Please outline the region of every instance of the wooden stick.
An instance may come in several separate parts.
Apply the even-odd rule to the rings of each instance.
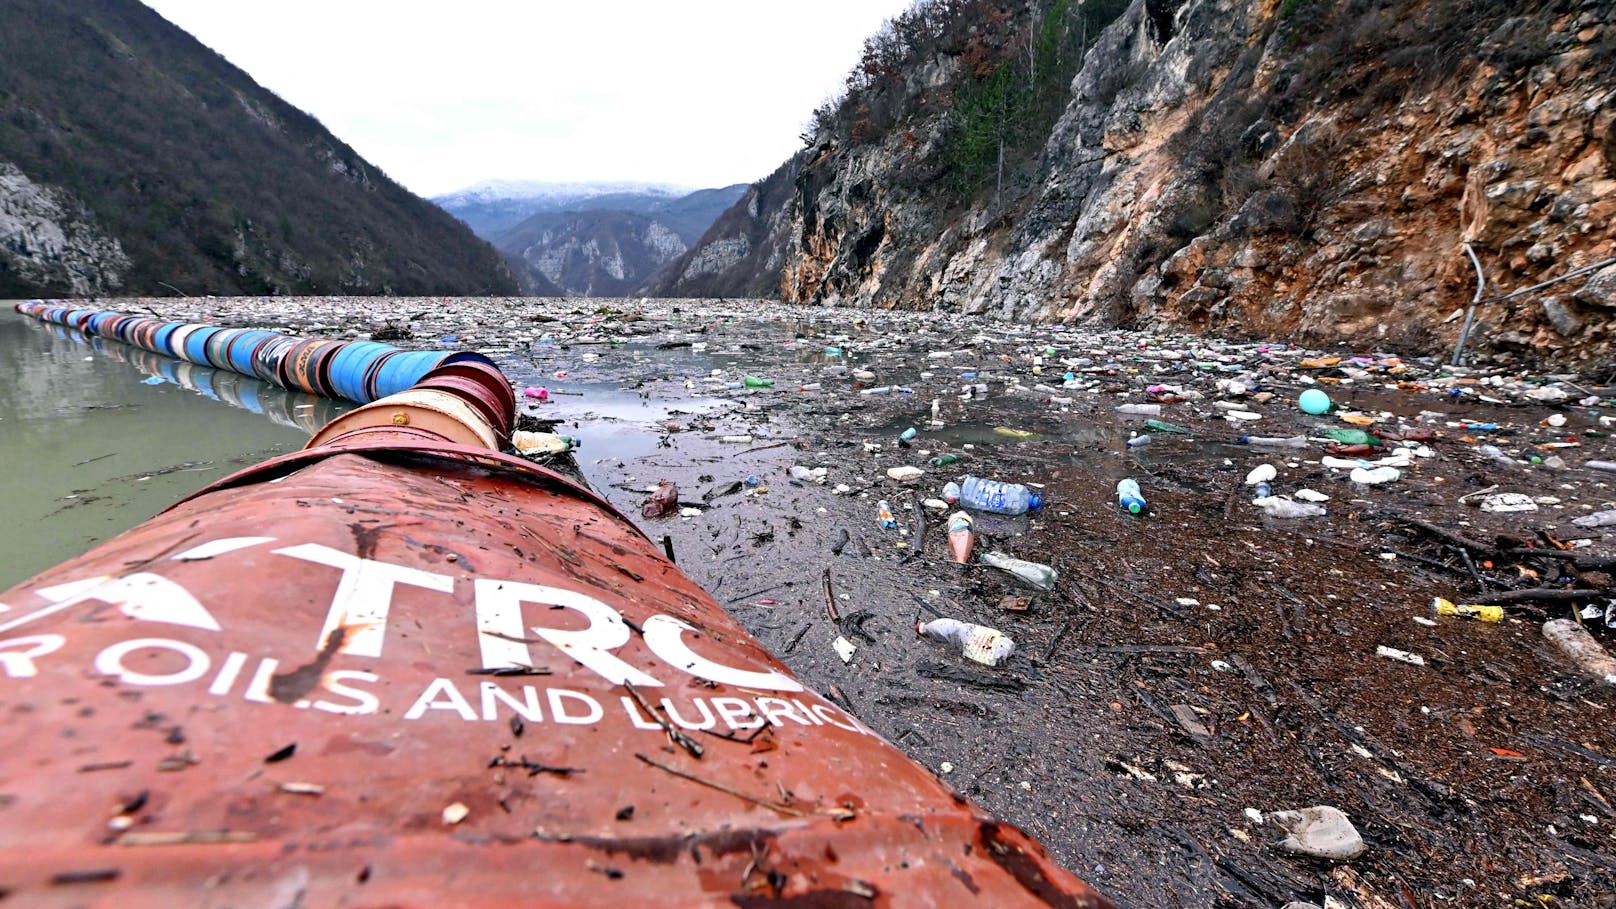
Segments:
[[[837,624],[842,620],[835,603],[831,577],[830,566],[825,566],[822,573],[823,591],[828,617]]]
[[[630,682],[624,681],[624,686],[639,706],[659,725],[663,728],[671,741],[683,748],[694,757],[699,758],[703,755],[704,750],[700,744],[674,727],[651,707],[647,703]]]
[[[1608,596],[1608,592],[1593,590],[1577,590],[1533,588],[1524,590],[1509,590],[1486,593],[1479,596],[1469,598],[1472,603],[1479,605],[1490,605],[1517,602],[1567,602],[1593,599]]]
[[[804,812],[780,803],[750,795],[717,782],[705,779],[667,765],[662,764],[643,754],[636,752],[635,757],[644,763],[678,777],[736,797],[755,805],[763,807],[789,817],[804,817]]]

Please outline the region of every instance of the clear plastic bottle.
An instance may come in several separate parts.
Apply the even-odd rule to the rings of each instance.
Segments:
[[[1125,446],[1132,449],[1149,445],[1152,441],[1152,437],[1149,433],[1134,436],[1128,439]]]
[[[1293,448],[1298,449],[1308,448],[1310,444],[1304,436],[1282,437],[1243,436],[1241,441],[1246,444],[1263,447]]]
[[[942,496],[945,501],[950,504],[957,504],[960,500],[962,490],[958,483],[952,481],[944,485]]]
[[[1481,445],[1476,448],[1477,453],[1503,467],[1512,468],[1519,466],[1517,462],[1496,446],[1490,445]]]
[[[512,434],[512,445],[519,451],[525,454],[553,454],[566,452],[580,446],[577,440],[571,436],[540,432],[519,431]]]
[[[880,500],[878,503],[878,523],[884,529],[896,529],[898,525],[895,517],[887,500]]]
[[[999,552],[990,552],[982,555],[980,560],[982,564],[1001,569],[1015,575],[1032,586],[1045,590],[1053,590],[1058,579],[1058,572],[1048,565],[1014,558]]]
[[[1146,504],[1139,486],[1137,482],[1130,478],[1120,481],[1117,486],[1117,493],[1119,505],[1132,514],[1140,514],[1145,510]]]
[[[1114,411],[1121,414],[1152,416],[1159,416],[1162,411],[1160,404],[1140,404],[1131,403],[1115,406]]]
[[[970,509],[994,513],[1014,515],[1043,509],[1044,495],[1032,491],[1024,485],[1003,482],[968,476],[961,480],[959,504]]]

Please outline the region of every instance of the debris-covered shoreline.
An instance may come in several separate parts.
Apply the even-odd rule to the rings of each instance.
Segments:
[[[577,470],[656,540],[665,536],[680,565],[798,673],[971,797],[1048,844],[1067,866],[1123,903],[1143,906],[1283,905],[1288,899],[1372,906],[1610,905],[1616,889],[1616,733],[1609,720],[1613,688],[1544,638],[1545,622],[1570,619],[1606,648],[1616,643],[1604,620],[1616,550],[1597,518],[1616,502],[1613,391],[1594,378],[1461,369],[1378,350],[1315,351],[1271,344],[1018,325],[948,315],[792,308],[756,301],[196,298],[106,302],[122,311],[315,335],[383,337],[403,347],[467,347],[492,356],[517,386],[547,393],[519,398],[525,417],[579,438]],[[994,569],[951,560],[943,484],[969,474],[1035,485],[1044,507],[1026,515],[973,514],[977,547],[1051,567],[1059,578],[1047,592]],[[1362,836],[1364,851],[1349,860],[1320,860],[1285,850],[1270,812],[1336,807]],[[915,622],[943,617],[991,626],[1016,641],[1015,655],[991,669],[963,659],[959,648],[916,636]],[[641,517],[641,506],[662,481],[678,490],[664,517]],[[1140,514],[1117,507],[1118,483],[1140,484]],[[1322,392],[1332,410],[1310,415],[1298,406],[1303,392]],[[1455,606],[1499,606],[1489,614],[1432,608],[1435,597]],[[879,526],[877,502],[888,502],[896,528]],[[906,483],[888,477],[894,467],[922,471]]]

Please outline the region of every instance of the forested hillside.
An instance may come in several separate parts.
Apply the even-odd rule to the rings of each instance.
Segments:
[[[0,297],[106,294],[234,294],[309,293],[471,294],[515,292],[517,285],[496,252],[452,217],[399,186],[304,113],[280,100],[236,67],[135,0],[6,0],[0,13]]]

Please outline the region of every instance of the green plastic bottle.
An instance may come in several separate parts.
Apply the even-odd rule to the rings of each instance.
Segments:
[[[929,466],[935,468],[942,467],[954,464],[960,462],[960,456],[953,454],[947,454],[931,458],[928,462]]]
[[[1150,431],[1174,434],[1191,434],[1191,430],[1181,427],[1160,420],[1152,419],[1145,420],[1145,428]]]
[[[766,379],[747,375],[743,377],[743,385],[748,388],[772,387],[774,383],[772,379]]]
[[[1334,429],[1325,431],[1324,436],[1336,442],[1348,445],[1366,445],[1380,446],[1382,443],[1380,439],[1363,430],[1355,429]]]

